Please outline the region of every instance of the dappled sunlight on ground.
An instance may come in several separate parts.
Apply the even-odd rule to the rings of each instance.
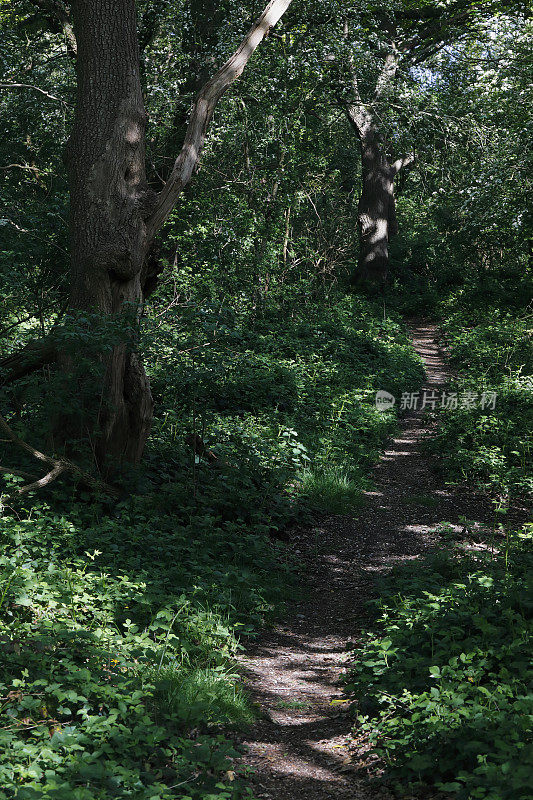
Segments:
[[[344,671],[350,647],[355,643],[365,622],[365,603],[373,594],[373,574],[390,570],[396,564],[417,558],[437,543],[443,522],[453,531],[462,531],[462,516],[490,523],[494,515],[491,504],[481,498],[438,487],[430,458],[420,449],[423,438],[431,434],[433,422],[421,411],[407,411],[401,419],[399,435],[391,440],[374,471],[375,488],[364,493],[366,501],[357,518],[337,516],[327,518],[312,531],[296,531],[292,543],[311,587],[305,601],[294,601],[286,620],[250,647],[242,660],[248,688],[261,711],[262,718],[245,737],[249,752],[243,761],[257,771],[252,784],[257,797],[275,800],[374,798],[378,795],[357,771],[357,753],[365,750],[365,742],[355,742],[349,737],[353,721],[339,683]],[[438,346],[435,326],[424,324],[412,326],[413,344],[426,363],[427,379],[424,388],[429,390],[445,386],[450,376]]]

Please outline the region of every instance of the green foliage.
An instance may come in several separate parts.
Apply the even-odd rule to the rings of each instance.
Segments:
[[[453,298],[448,302],[453,312],[446,311],[445,334],[450,347],[452,363],[460,369],[459,378],[451,388],[459,393],[472,392],[479,396],[485,391],[496,391],[495,408],[461,408],[444,410],[440,416],[440,429],[430,448],[441,454],[444,470],[453,479],[468,482],[507,499],[511,497],[530,497],[533,491],[530,432],[533,428],[533,349],[531,339],[531,316],[518,309],[508,313],[493,306],[487,317],[487,299],[482,305],[477,296]]]
[[[361,476],[376,458],[382,444],[394,425],[395,415],[378,412],[373,403],[377,388],[397,394],[418,387],[424,375],[419,357],[414,354],[402,326],[392,318],[381,320],[379,307],[361,297],[347,298],[332,290],[326,302],[303,306],[284,300],[281,311],[270,305],[260,317],[251,312],[225,313],[223,327],[215,324],[221,315],[212,311],[212,325],[201,327],[201,308],[177,341],[172,320],[158,328],[157,341],[146,334],[154,390],[158,399],[159,421],[153,437],[165,452],[182,448],[183,428],[194,424],[219,459],[222,471],[232,470],[230,465],[248,463],[250,472],[281,485],[293,485],[295,492],[303,480],[305,495],[311,474],[320,479],[336,474],[361,487]],[[183,354],[179,362],[174,359],[177,345]]]
[[[527,436],[532,424],[530,321],[525,315],[529,265],[531,170],[527,155],[531,129],[530,24],[506,5],[449,3],[435,21],[431,4],[422,3],[420,16],[404,4],[293,3],[290,12],[219,106],[206,142],[201,170],[174,210],[153,254],[164,271],[143,312],[142,331],[118,318],[68,317],[68,194],[61,154],[70,129],[75,99],[75,70],[62,27],[64,3],[0,3],[0,63],[3,81],[27,85],[2,91],[0,161],[3,179],[0,272],[3,288],[0,355],[51,332],[62,352],[73,355],[71,372],[48,368],[1,393],[2,407],[15,431],[47,452],[56,452],[58,421],[82,420],[67,442],[93,470],[93,422],[104,411],[102,355],[119,343],[140,344],[156,402],[153,431],[143,464],[120,477],[129,500],[107,507],[67,483],[4,510],[0,555],[1,681],[0,785],[8,798],[240,798],[246,790],[226,772],[234,749],[218,726],[248,721],[251,713],[234,666],[239,643],[279,610],[292,577],[282,550],[266,538],[315,512],[352,513],[395,418],[374,408],[374,392],[382,388],[397,396],[419,387],[423,372],[396,314],[442,313],[454,363],[462,372],[458,391],[497,389],[497,409],[445,411],[435,446],[448,475],[511,498],[531,489]],[[522,753],[525,669],[523,657],[525,541],[510,547],[508,566],[445,556],[430,560],[427,577],[404,576],[402,598],[384,594],[385,636],[368,644],[369,662],[359,676],[371,706],[362,724],[377,728],[376,745],[404,779],[439,779],[447,791],[501,800],[509,785],[520,798],[523,776],[515,762]],[[138,5],[143,87],[148,112],[147,173],[150,187],[159,192],[181,146],[191,100],[209,72],[231,52],[257,11],[252,3],[157,3],[141,0]],[[396,178],[400,235],[391,243],[392,283],[379,301],[344,294],[357,257],[358,144],[337,104],[352,88],[341,66],[349,52],[357,63],[361,93],[370,100],[389,42],[391,21],[402,56],[397,75],[374,106],[387,155],[416,152],[416,165]],[[7,445],[1,466],[35,468]],[[196,452],[185,440],[193,435],[204,441]],[[338,36],[340,18],[347,20],[347,36]],[[6,477],[9,491],[23,478]]]
[[[531,683],[533,676],[530,657],[533,565],[532,533],[497,537],[497,546],[471,551],[447,546],[418,563],[399,566],[379,585],[378,616],[375,628],[354,654],[355,662],[347,689],[355,696],[356,732],[367,732],[374,751],[384,760],[401,794],[418,785],[432,784],[450,796],[496,800],[529,799],[533,761],[530,721],[533,710]]]
[[[208,508],[194,511],[185,504],[177,515],[145,498],[121,503],[111,511],[95,506],[33,504],[30,514],[3,512],[1,535],[0,580],[2,657],[0,667],[2,714],[0,775],[5,797],[101,798],[240,797],[241,786],[223,780],[235,750],[212,726],[251,719],[234,665],[239,639],[261,623],[282,600],[284,564],[276,550],[258,531],[240,522],[221,524]]]
[[[367,484],[363,476],[357,477],[352,474],[351,479],[335,468],[322,470],[318,472],[311,470],[304,471],[301,481],[303,495],[310,506],[330,513],[343,514],[350,514],[361,503],[361,493]]]
[[[9,797],[136,797],[241,797],[242,781],[223,780],[235,748],[218,732],[221,724],[242,724],[253,717],[234,663],[241,641],[280,610],[291,582],[283,551],[264,535],[306,518],[310,509],[352,512],[359,500],[365,472],[394,424],[394,415],[377,412],[373,403],[376,388],[417,387],[423,371],[399,323],[380,319],[380,310],[364,300],[331,293],[326,306],[267,308],[262,316],[227,310],[222,331],[219,317],[194,305],[180,327],[165,321],[154,338],[148,323],[145,339],[158,404],[153,437],[142,468],[130,471],[122,480],[134,497],[111,506],[84,503],[78,489],[54,488],[47,503],[28,500],[3,515],[1,548],[2,622],[1,695],[4,699],[1,774]],[[128,333],[120,320],[103,331],[98,344],[105,348]],[[85,335],[86,321],[78,319],[64,329],[75,351]],[[201,434],[210,455],[195,452],[185,443],[186,432]],[[23,479],[8,478],[11,488]]]

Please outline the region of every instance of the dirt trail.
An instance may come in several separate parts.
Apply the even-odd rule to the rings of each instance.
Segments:
[[[311,532],[303,532],[293,544],[297,557],[303,562],[313,590],[306,601],[292,605],[286,621],[260,637],[242,660],[250,692],[266,717],[247,732],[245,742],[249,751],[243,762],[254,769],[252,784],[255,795],[263,800],[321,800],[334,797],[340,800],[386,797],[386,792],[378,795],[355,773],[353,755],[346,744],[352,721],[339,702],[342,692],[339,684],[350,643],[356,640],[364,622],[364,603],[372,595],[373,575],[407,559],[415,558],[434,543],[434,530],[442,520],[457,525],[460,517],[491,520],[491,504],[438,488],[428,457],[420,450],[420,443],[431,427],[423,411],[408,411],[402,416],[397,437],[391,440],[374,471],[375,490],[367,493],[367,499],[357,518],[332,516]],[[425,362],[427,377],[425,389],[442,389],[450,376],[437,341],[436,326],[419,322],[410,327],[414,346]]]

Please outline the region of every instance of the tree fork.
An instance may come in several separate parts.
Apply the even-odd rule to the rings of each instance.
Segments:
[[[129,308],[139,320],[145,298],[153,291],[159,269],[150,257],[153,240],[176,204],[180,194],[197,169],[207,130],[216,106],[225,91],[239,77],[257,47],[288,8],[292,0],[271,0],[231,57],[202,88],[193,104],[182,149],[162,191],[158,196],[147,187],[145,161],[145,138],[146,116],[141,89],[139,49],[134,0],[72,0],[73,40],[76,44],[77,98],[73,129],[65,151],[71,201],[70,234],[71,254],[70,311],[98,313],[104,317],[117,318]],[[104,375],[100,402],[93,409],[93,422],[98,432],[96,446],[98,460],[139,461],[150,430],[153,404],[148,379],[132,339],[113,346],[111,353],[98,356]],[[46,338],[3,360],[5,383],[28,374],[45,364],[56,361],[68,373],[73,359]]]

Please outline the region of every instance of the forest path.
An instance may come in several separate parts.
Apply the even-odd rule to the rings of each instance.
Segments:
[[[249,647],[241,661],[250,695],[263,711],[263,718],[246,733],[245,741],[248,751],[242,762],[254,770],[251,782],[254,795],[262,800],[321,800],[328,798],[362,800],[388,797],[386,790],[372,789],[364,778],[357,775],[357,753],[348,739],[353,720],[343,705],[340,682],[349,656],[350,642],[356,641],[365,622],[364,603],[372,596],[375,572],[386,571],[397,562],[416,558],[435,543],[434,529],[444,520],[457,526],[460,517],[490,520],[491,506],[484,508],[479,499],[444,490],[437,485],[430,458],[420,450],[421,440],[431,432],[431,423],[422,411],[407,411],[400,419],[398,434],[389,443],[374,471],[375,490],[366,494],[366,501],[355,517],[332,516],[310,531],[299,531],[290,542],[311,588],[303,601],[291,604],[285,621],[263,635]],[[415,350],[424,358],[427,377],[424,388],[442,390],[450,375],[437,341],[437,327],[429,323],[417,322],[409,326]]]

